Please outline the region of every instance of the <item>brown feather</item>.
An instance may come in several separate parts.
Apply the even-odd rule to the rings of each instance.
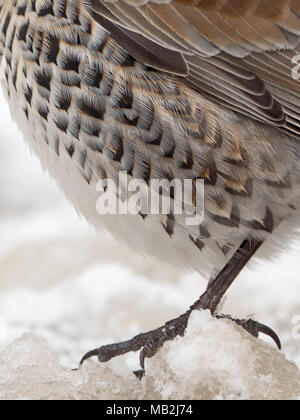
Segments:
[[[166,4],[155,1],[120,0],[112,3],[104,0],[91,0],[95,19],[111,33],[112,38],[139,61],[162,71],[178,74],[184,77],[185,83],[200,93],[222,105],[249,116],[277,126],[294,134],[300,134],[300,83],[292,78],[292,70],[295,65],[291,61],[294,55],[298,54],[297,49],[300,44],[300,0],[243,0],[172,0]]]

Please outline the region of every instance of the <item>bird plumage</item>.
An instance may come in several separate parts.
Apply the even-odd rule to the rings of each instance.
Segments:
[[[31,147],[76,207],[98,230],[102,225],[143,253],[149,253],[189,269],[193,268],[207,275],[210,270],[220,270],[244,240],[251,236],[264,240],[274,233],[283,220],[299,215],[300,201],[300,119],[299,106],[300,82],[292,78],[292,57],[300,53],[300,2],[259,0],[241,2],[236,0],[151,2],[134,0],[109,2],[98,0],[0,0],[0,51],[4,76],[3,85],[13,114]],[[141,178],[147,182],[153,179],[203,179],[205,183],[205,221],[200,227],[186,226],[180,216],[98,216],[96,209],[97,194],[96,185],[102,177],[117,180],[119,171],[126,171],[130,178]]]
[[[145,55],[149,64],[157,68],[185,76],[185,82],[201,94],[235,110],[299,134],[299,110],[297,106],[300,93],[300,84],[291,77],[292,57],[300,53],[299,41],[300,29],[299,5],[297,1],[280,1],[275,3],[270,0],[249,0],[243,1],[229,0],[217,2],[207,1],[184,1],[176,0],[164,2],[143,1],[140,6],[136,7],[140,2],[122,0],[111,2],[92,0],[91,5],[87,7],[94,19],[109,29],[112,37],[121,45],[131,49],[131,53],[140,61],[145,62]],[[174,54],[169,58],[165,52],[165,48]],[[177,59],[173,56],[177,52]],[[154,43],[149,45],[149,40]]]

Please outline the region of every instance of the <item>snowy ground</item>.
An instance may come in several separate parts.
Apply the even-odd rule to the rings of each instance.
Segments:
[[[212,320],[205,313],[194,317],[186,338],[177,343],[176,352],[173,343],[147,364],[151,368],[145,381],[141,385],[130,372],[138,367],[137,354],[117,359],[107,366],[90,363],[80,372],[71,372],[86,351],[105,343],[128,338],[137,333],[156,327],[185,310],[198,296],[206,285],[196,273],[179,273],[154,261],[145,260],[119,244],[107,234],[97,235],[76,214],[53,183],[42,172],[36,159],[32,157],[8,116],[5,105],[0,99],[0,289],[0,399],[15,398],[259,398],[300,398],[299,370],[291,364],[272,346],[254,340],[233,325]],[[300,306],[299,259],[300,243],[295,243],[293,250],[279,258],[277,262],[259,262],[244,271],[230,292],[223,311],[239,317],[253,316],[276,330],[282,338],[284,355],[300,367]]]

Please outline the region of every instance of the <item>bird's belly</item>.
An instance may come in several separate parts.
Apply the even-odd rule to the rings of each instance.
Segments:
[[[187,270],[196,270],[208,276],[217,263],[221,266],[227,261],[219,247],[212,242],[203,249],[199,249],[190,239],[188,233],[176,228],[171,236],[166,230],[166,216],[150,215],[145,216],[126,214],[121,215],[115,214],[100,215],[97,210],[97,202],[100,196],[95,182],[88,183],[83,171],[79,171],[77,166],[65,148],[61,148],[59,154],[45,142],[42,131],[38,132],[27,119],[17,98],[12,94],[9,100],[12,115],[22,132],[32,152],[37,155],[43,168],[53,178],[80,215],[84,216],[87,221],[97,230],[107,230],[120,240],[141,254],[159,259],[163,263],[169,263]]]
[[[31,121],[27,119],[16,93],[11,93],[9,100],[12,113],[24,135],[32,151],[39,157],[42,166],[56,181],[67,197],[73,204],[78,213],[83,216],[98,230],[105,229],[140,253],[157,258],[163,262],[167,262],[186,270],[196,270],[208,278],[210,274],[222,268],[244,239],[251,234],[265,238],[271,233],[254,229],[249,225],[236,225],[221,223],[211,220],[204,222],[210,234],[199,237],[200,227],[181,226],[176,226],[177,221],[175,217],[175,226],[172,232],[168,231],[166,215],[148,215],[144,218],[140,215],[122,215],[116,214],[100,215],[97,209],[97,203],[100,195],[95,180],[87,182],[88,167],[84,170],[78,170],[78,166],[74,162],[74,156],[70,157],[70,151],[61,146],[59,153],[45,141],[43,130],[38,131]],[[294,210],[295,226],[299,225],[299,212]],[[282,219],[286,215],[288,206],[283,203],[282,208]],[[294,200],[295,208],[300,204],[300,200]],[[256,219],[263,218],[262,212]],[[275,248],[271,247],[269,251],[273,252]],[[253,212],[259,211],[253,207]],[[57,136],[54,131],[53,136]]]

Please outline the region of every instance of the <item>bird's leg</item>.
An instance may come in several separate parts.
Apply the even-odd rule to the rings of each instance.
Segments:
[[[205,310],[209,309],[214,316],[219,319],[224,318],[231,320],[256,337],[258,336],[260,332],[272,337],[280,349],[280,341],[277,335],[269,328],[252,320],[235,320],[229,316],[221,315],[215,315],[216,310],[222,298],[235,279],[251,258],[261,246],[263,242],[250,238],[245,240],[239,249],[233,256],[225,267],[213,281],[209,285],[206,291],[190,308],[187,312],[175,319],[168,322],[162,327],[146,333],[140,334],[129,340],[119,343],[103,346],[86,354],[81,361],[81,365],[88,359],[93,356],[97,356],[100,362],[106,362],[117,356],[133,351],[141,350],[140,355],[140,362],[141,370],[135,371],[136,376],[141,379],[145,372],[145,359],[153,357],[166,341],[172,340],[177,336],[183,336],[187,327],[189,317],[193,310]]]

